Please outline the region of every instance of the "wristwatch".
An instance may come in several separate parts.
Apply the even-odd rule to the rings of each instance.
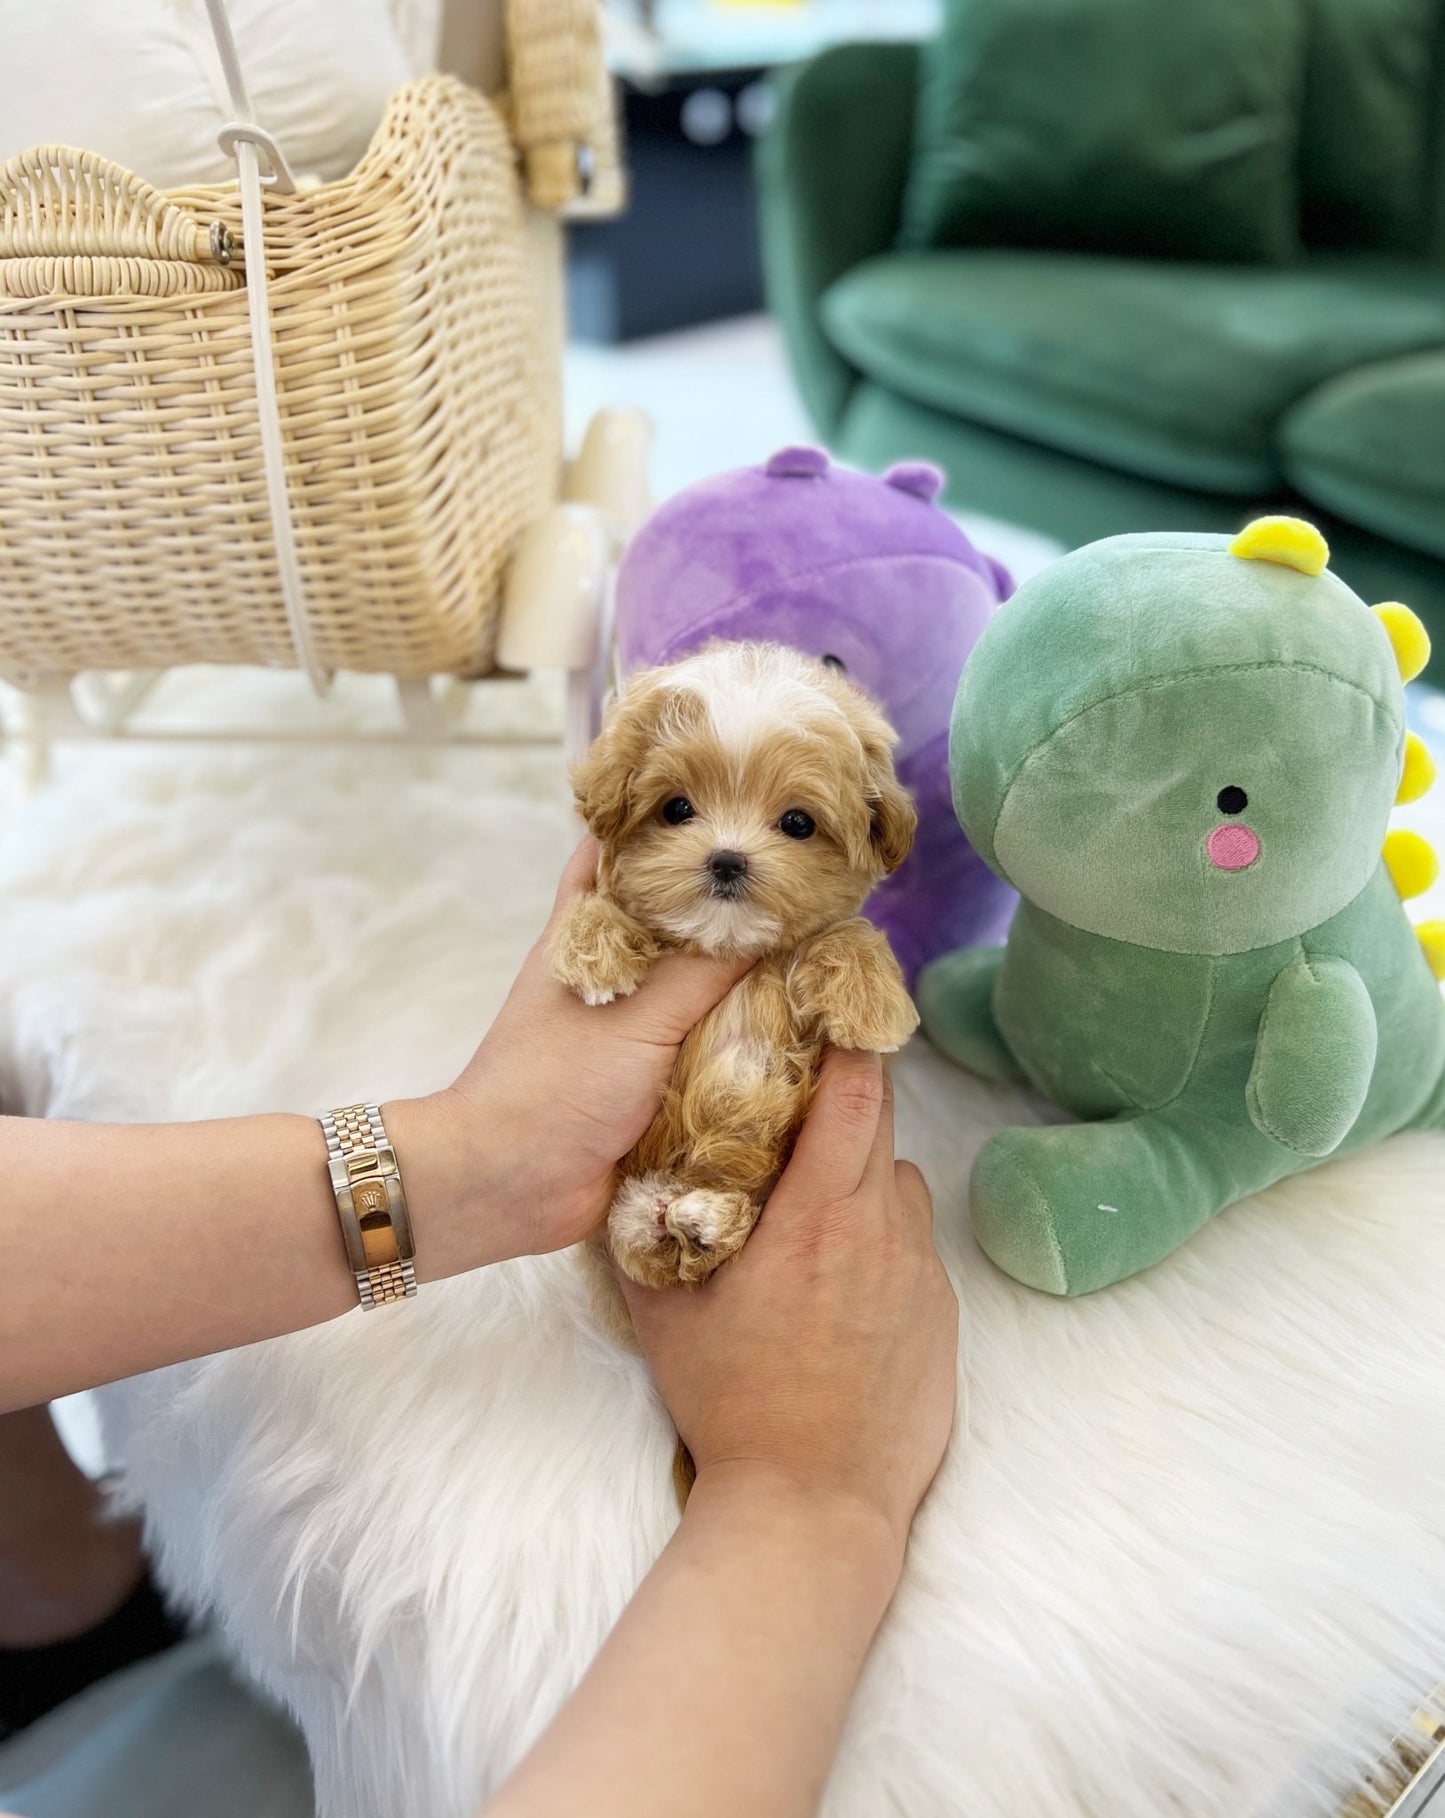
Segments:
[[[417,1289],[414,1265],[415,1251],[399,1169],[377,1105],[354,1104],[327,1113],[319,1120],[327,1143],[328,1166],[348,1258],[356,1280],[361,1307],[366,1309],[415,1296]]]

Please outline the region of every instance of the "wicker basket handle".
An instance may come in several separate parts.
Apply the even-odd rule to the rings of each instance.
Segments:
[[[262,458],[279,580],[294,651],[316,694],[325,696],[333,679],[319,661],[311,628],[286,474],[285,444],[277,386],[264,231],[264,191],[269,188],[283,194],[295,193],[295,180],[277,143],[255,120],[224,0],[205,0],[235,116],[218,135],[222,149],[236,161],[243,223],[242,239]]]
[[[0,257],[25,259],[76,255],[197,262],[214,258],[208,229],[169,202],[163,193],[122,167],[94,153],[50,145],[19,152],[0,167]]]

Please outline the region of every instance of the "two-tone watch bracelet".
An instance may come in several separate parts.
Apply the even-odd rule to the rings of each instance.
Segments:
[[[378,1105],[355,1104],[333,1110],[319,1119],[327,1144],[328,1167],[350,1266],[355,1276],[361,1306],[366,1309],[416,1295],[417,1289],[414,1265],[415,1253],[403,1187],[394,1152],[383,1125]]]

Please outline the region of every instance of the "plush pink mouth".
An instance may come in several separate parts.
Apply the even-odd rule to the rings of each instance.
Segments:
[[[1206,840],[1206,853],[1213,865],[1225,871],[1237,871],[1248,867],[1257,859],[1260,849],[1259,838],[1252,829],[1238,822],[1218,826],[1211,831]]]

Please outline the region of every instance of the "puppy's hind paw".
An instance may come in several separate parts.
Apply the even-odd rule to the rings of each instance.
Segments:
[[[757,1209],[743,1192],[695,1188],[674,1201],[666,1217],[666,1226],[679,1251],[678,1274],[682,1282],[700,1282],[741,1249],[756,1222]]]
[[[642,1286],[661,1287],[676,1281],[676,1245],[667,1232],[666,1219],[673,1203],[686,1189],[676,1177],[658,1171],[626,1178],[620,1185],[607,1221],[607,1245],[621,1272]]]
[[[649,1287],[700,1283],[741,1248],[756,1221],[757,1210],[745,1193],[690,1187],[676,1176],[655,1172],[625,1179],[618,1193],[608,1220],[608,1244],[619,1267],[630,1279]]]

